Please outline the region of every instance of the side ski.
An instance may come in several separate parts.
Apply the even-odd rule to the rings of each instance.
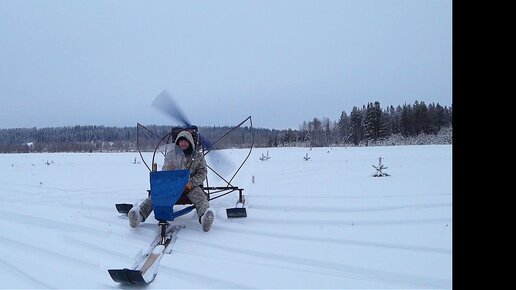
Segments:
[[[159,235],[154,241],[146,252],[136,259],[135,263],[131,269],[126,268],[118,269],[109,269],[108,271],[112,279],[116,282],[126,284],[147,284],[153,281],[157,274],[159,263],[164,254],[169,254],[171,251],[177,237],[177,232],[186,226],[183,225],[175,225],[168,228],[165,235]]]
[[[132,204],[122,203],[118,203],[120,204],[115,204],[115,206],[117,210],[119,213],[127,215],[130,210],[133,206]]]

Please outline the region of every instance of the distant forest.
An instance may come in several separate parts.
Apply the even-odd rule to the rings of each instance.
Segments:
[[[219,149],[234,148],[294,146],[303,147],[352,146],[404,145],[413,144],[452,144],[452,108],[432,103],[426,105],[423,101],[412,104],[382,109],[379,102],[369,103],[361,108],[354,106],[349,116],[344,110],[338,120],[332,121],[328,118],[314,118],[310,121],[304,121],[297,130],[279,130],[242,126],[233,130],[221,139],[219,139],[234,127],[228,126],[199,127],[199,133],[212,141],[220,140],[215,147]],[[137,150],[137,127],[75,126],[67,127],[0,129],[0,153],[57,152],[94,152],[133,151]],[[156,142],[170,131],[173,126],[152,125],[144,127],[155,133],[154,137]],[[140,129],[140,140],[146,139],[146,142],[140,142],[140,150],[149,151],[154,149],[149,140],[149,133],[143,135]]]

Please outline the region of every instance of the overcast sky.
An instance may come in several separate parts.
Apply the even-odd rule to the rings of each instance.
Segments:
[[[0,0],[0,128],[73,126],[79,125],[132,126],[142,124],[177,125],[177,121],[169,119],[150,105],[162,89],[167,89],[191,122],[200,126],[236,125],[250,115],[255,127],[283,129],[290,128],[297,129],[303,121],[326,117],[335,122],[344,110],[349,114],[354,106],[360,107],[370,102],[379,101],[382,108],[420,101],[452,106],[452,0],[303,0],[221,1],[100,1]]]

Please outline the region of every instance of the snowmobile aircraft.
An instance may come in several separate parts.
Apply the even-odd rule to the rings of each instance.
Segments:
[[[116,282],[133,284],[150,283],[157,274],[157,266],[163,254],[170,253],[172,244],[175,240],[177,231],[185,226],[175,225],[170,227],[168,222],[173,220],[192,211],[195,207],[183,192],[184,187],[189,180],[189,170],[184,167],[184,155],[181,149],[175,143],[176,138],[179,133],[186,130],[191,133],[195,143],[195,149],[201,151],[205,156],[209,153],[216,154],[216,146],[218,142],[248,121],[252,133],[252,120],[250,115],[239,124],[233,127],[213,143],[199,133],[198,127],[189,123],[167,92],[163,91],[153,102],[154,106],[168,115],[182,122],[183,126],[174,127],[167,133],[161,137],[151,130],[141,124],[137,123],[137,148],[143,162],[150,172],[150,187],[147,191],[152,200],[154,216],[158,222],[160,234],[151,245],[147,252],[139,257],[132,269],[125,268],[108,270],[111,277]],[[224,182],[223,186],[210,186],[207,177],[202,187],[207,196],[209,201],[222,197],[234,192],[239,192],[235,207],[226,209],[227,218],[236,218],[247,217],[245,202],[244,189],[232,184],[234,178],[250,156],[254,143],[254,134],[252,134],[252,142],[248,154],[230,178],[225,178],[207,163],[207,167]],[[118,213],[127,215],[133,205],[126,203],[115,204]],[[142,153],[149,146],[154,147],[150,167]],[[158,160],[165,162],[171,162],[173,170],[158,170]],[[174,212],[174,206],[183,206],[180,210]]]

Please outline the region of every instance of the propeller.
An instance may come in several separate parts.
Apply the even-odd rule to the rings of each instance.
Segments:
[[[188,119],[174,100],[169,92],[165,89],[156,97],[152,103],[152,106],[169,117],[173,119],[178,121],[185,126],[192,126],[191,122]],[[207,137],[199,135],[199,141],[202,145],[206,151],[205,155],[212,152],[216,154],[209,155],[210,159],[214,161],[214,163],[219,164],[219,170],[223,169],[224,173],[229,172],[227,165],[231,163],[225,157],[220,154],[217,154],[217,151],[211,151],[216,149],[211,141]]]
[[[167,90],[163,90],[155,99],[151,105],[168,116],[178,121],[187,127],[192,125],[188,120],[179,107],[175,102],[170,94]],[[215,149],[212,142],[203,136],[200,136],[199,140],[207,151],[211,151],[211,150]]]
[[[155,99],[152,104],[158,110],[172,118],[177,120],[186,126],[191,126],[191,124],[186,117],[179,108],[167,90],[163,90]]]

